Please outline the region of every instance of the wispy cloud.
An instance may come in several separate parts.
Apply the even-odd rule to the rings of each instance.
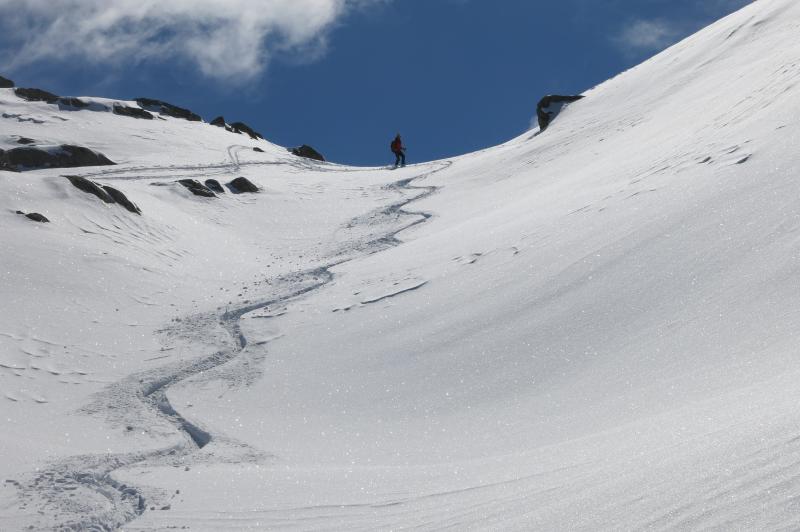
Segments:
[[[660,51],[675,43],[687,33],[687,29],[674,22],[658,19],[649,20],[637,19],[627,24],[614,39],[615,43],[625,51],[635,54],[646,52]]]
[[[0,60],[6,70],[43,60],[63,60],[103,64],[137,63],[144,61],[181,61],[193,65],[208,77],[247,81],[262,73],[275,54],[300,54],[317,58],[326,48],[329,32],[348,12],[389,0],[40,0],[0,0]]]

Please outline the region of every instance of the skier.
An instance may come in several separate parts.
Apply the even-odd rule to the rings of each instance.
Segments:
[[[392,141],[391,146],[391,151],[395,154],[396,158],[394,168],[400,166],[405,167],[405,147],[403,146],[400,134],[398,133],[394,140]]]

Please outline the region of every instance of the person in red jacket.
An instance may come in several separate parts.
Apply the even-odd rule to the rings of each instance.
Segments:
[[[396,168],[399,166],[405,167],[405,151],[400,134],[398,133],[394,140],[392,141],[391,146],[391,151],[395,154],[396,158],[394,167]]]

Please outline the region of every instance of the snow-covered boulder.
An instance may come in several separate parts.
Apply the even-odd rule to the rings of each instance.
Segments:
[[[219,193],[225,193],[225,191],[221,184],[217,180],[213,179],[208,179],[204,181],[206,187],[214,192]]]
[[[22,211],[16,211],[16,214],[22,215],[33,221],[41,223],[48,223],[51,221],[43,215],[39,213],[26,213]]]
[[[256,140],[265,138],[259,133],[254,130],[249,126],[243,122],[236,122],[230,125],[231,130],[236,133],[247,134],[252,138]]]
[[[105,203],[116,203],[112,196],[99,185],[83,177],[69,175],[71,176],[64,176],[70,183],[81,191],[95,195]]]
[[[113,187],[107,185],[103,185],[102,188],[114,201],[122,206],[130,212],[141,215],[141,210],[137,205],[127,198],[125,194],[119,190]]]
[[[70,168],[77,167],[114,165],[115,163],[102,154],[81,146],[67,145],[59,145],[57,146],[40,146],[36,147],[30,146],[13,148],[0,154],[0,168],[17,171],[21,171],[45,168]]]
[[[62,107],[78,109],[84,109],[89,107],[88,103],[78,98],[74,97],[60,97],[58,100],[59,106]]]
[[[35,88],[18,88],[14,90],[16,96],[27,101],[42,101],[53,104],[58,102],[59,96],[44,90]]]
[[[182,179],[177,182],[185,187],[195,195],[203,197],[216,197],[216,194],[210,189],[198,181],[193,179]]]
[[[191,111],[160,100],[147,98],[138,98],[135,100],[141,108],[151,112],[161,113],[160,114],[182,119],[189,121],[202,121],[201,117]]]
[[[583,98],[582,94],[569,96],[559,95],[547,95],[538,102],[537,109],[537,115],[539,126],[541,131],[545,130],[556,116],[560,113],[563,108],[568,104]]]
[[[311,159],[321,161],[325,161],[324,156],[312,147],[304,144],[304,145],[297,147],[291,148],[287,148],[290,152],[297,156]]]
[[[113,113],[122,116],[140,119],[152,120],[155,117],[151,113],[143,109],[121,105],[116,103],[113,107]]]
[[[227,184],[229,188],[234,194],[241,193],[255,193],[259,192],[259,188],[245,177],[238,177]]]

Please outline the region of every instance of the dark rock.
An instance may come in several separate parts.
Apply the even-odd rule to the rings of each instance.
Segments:
[[[205,197],[216,197],[216,194],[210,189],[196,180],[190,179],[184,179],[177,181],[188,189],[195,195]]]
[[[128,199],[124,193],[119,190],[112,187],[104,185],[102,186],[103,190],[109,194],[113,198],[115,202],[121,205],[126,209],[131,212],[136,214],[141,215],[141,211],[138,206]]]
[[[87,179],[79,176],[63,176],[71,182],[71,184],[80,190],[94,195],[101,199],[104,202],[110,204],[115,202],[114,198],[102,187]]]
[[[303,145],[295,148],[287,148],[290,152],[297,156],[311,159],[321,161],[325,161],[324,156],[317,151],[312,147],[307,145]]]
[[[243,177],[239,177],[227,184],[227,185],[233,193],[237,194],[240,193],[255,193],[259,192],[259,188],[254,184],[247,179]]]
[[[210,122],[211,125],[224,128],[227,125],[223,116],[219,116],[215,118]]]
[[[248,135],[252,138],[257,140],[259,139],[263,139],[262,135],[254,130],[246,124],[242,122],[236,122],[230,125],[231,129],[237,133],[243,133]]]
[[[82,109],[89,107],[89,104],[78,98],[72,97],[61,97],[58,101],[59,104],[64,106],[77,108]]]
[[[561,111],[566,105],[581,99],[585,96],[579,95],[570,96],[556,95],[549,95],[544,97],[538,102],[537,109],[537,115],[540,131],[544,131],[552,121]]]
[[[49,223],[50,221],[43,215],[39,213],[25,213],[21,211],[16,211],[16,214],[24,215],[31,220],[41,223]]]
[[[34,144],[36,140],[25,137],[20,137],[17,141],[18,144],[27,145]]]
[[[173,117],[190,121],[202,121],[201,117],[187,109],[182,108],[163,101],[146,98],[139,98],[134,100],[144,109]]]
[[[15,85],[13,81],[2,76],[0,76],[0,88],[13,88]]]
[[[225,191],[221,184],[217,180],[213,179],[207,179],[205,182],[205,186],[211,190],[217,193],[224,193]]]
[[[28,101],[43,101],[51,104],[55,103],[59,100],[58,96],[49,92],[40,89],[32,88],[17,88],[14,92],[18,97]]]
[[[0,154],[0,167],[12,168],[18,171],[45,168],[63,168],[111,165],[116,164],[103,155],[84,147],[69,145],[62,145],[49,151],[41,148],[31,147],[14,148]]]
[[[130,117],[140,119],[152,120],[154,117],[151,113],[142,109],[115,104],[113,107],[113,113],[122,116]]]
[[[261,153],[264,153],[264,150],[258,147],[254,147],[253,150],[253,151]]]
[[[141,215],[140,209],[132,202],[119,190],[109,186],[102,186],[85,178],[78,176],[63,176],[67,179],[78,189],[96,196],[104,202],[109,204],[118,203],[129,211]]]

